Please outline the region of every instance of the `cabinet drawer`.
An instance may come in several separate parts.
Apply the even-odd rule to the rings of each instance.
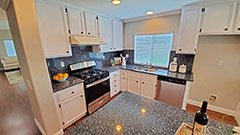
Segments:
[[[65,100],[76,95],[80,93],[83,93],[84,87],[83,88],[83,83],[80,84],[75,86],[73,86],[69,88],[67,88],[61,91],[57,92],[57,97],[60,102]]]
[[[142,74],[141,75],[141,80],[144,81],[148,82],[157,83],[157,76],[156,75]]]
[[[125,70],[120,70],[121,77],[127,77],[127,71]]]
[[[140,73],[132,71],[128,71],[127,74],[128,78],[131,78],[140,79]]]
[[[111,73],[110,74],[111,79],[112,78],[116,77],[120,77],[120,73],[119,70]]]

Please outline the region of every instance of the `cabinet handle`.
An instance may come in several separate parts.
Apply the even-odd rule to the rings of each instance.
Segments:
[[[179,51],[182,51],[182,49],[179,49]]]
[[[63,124],[64,125],[65,125],[64,121]]]
[[[88,35],[92,34],[90,33],[89,31]]]
[[[116,85],[113,86],[116,87]]]
[[[144,82],[141,83],[144,84]]]
[[[240,30],[240,28],[237,29]]]
[[[124,78],[123,78],[124,80],[126,79]]]
[[[74,94],[74,92],[71,93]]]
[[[228,28],[223,29],[226,31],[228,31]]]
[[[109,49],[112,50],[112,48]]]
[[[81,32],[81,34],[84,34],[84,32]]]
[[[196,52],[196,48],[195,47],[194,52]]]
[[[82,97],[83,97],[83,95],[79,96]]]
[[[139,82],[137,81],[136,81],[137,83]]]
[[[69,53],[69,51],[66,51],[66,53]]]
[[[115,47],[114,50],[116,49]]]

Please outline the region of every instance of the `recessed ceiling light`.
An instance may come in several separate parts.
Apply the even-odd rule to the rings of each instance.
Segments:
[[[155,13],[153,12],[155,11],[149,10],[145,13],[148,15],[151,15]]]
[[[120,0],[112,0],[112,4],[117,5],[119,5],[121,3]]]

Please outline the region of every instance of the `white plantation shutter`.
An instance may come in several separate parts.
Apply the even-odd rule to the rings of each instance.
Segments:
[[[140,64],[145,63],[147,62],[152,64],[152,65],[164,67],[168,67],[169,60],[170,56],[170,52],[172,47],[173,39],[174,34],[156,34],[154,35],[135,35],[134,50],[134,63]]]

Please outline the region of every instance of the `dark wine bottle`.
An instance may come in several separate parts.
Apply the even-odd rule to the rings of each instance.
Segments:
[[[208,115],[206,113],[208,103],[207,101],[203,101],[202,105],[201,110],[196,113],[194,121],[193,134],[194,135],[206,135],[206,129],[208,121]]]

